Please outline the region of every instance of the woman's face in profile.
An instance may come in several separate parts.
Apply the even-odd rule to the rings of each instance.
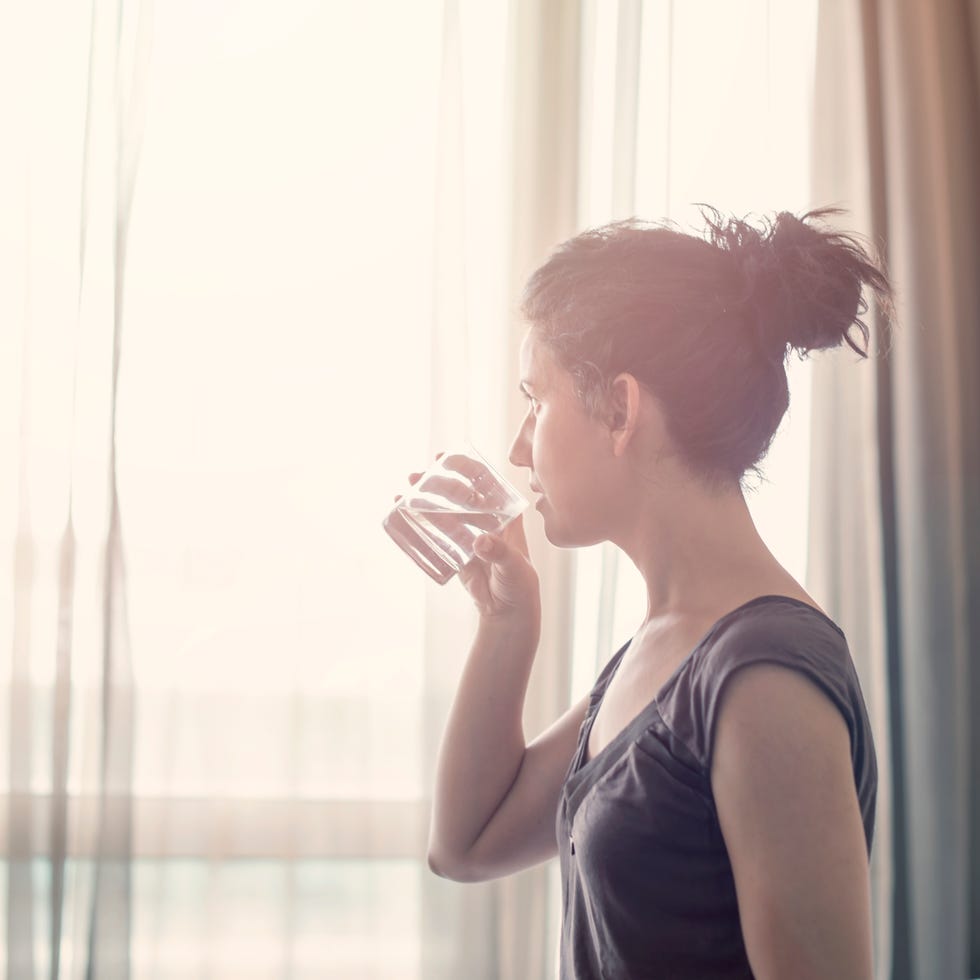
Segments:
[[[553,545],[565,547],[585,546],[606,540],[610,497],[604,476],[604,464],[610,459],[608,430],[590,416],[575,391],[572,376],[557,363],[546,344],[540,341],[532,328],[523,341],[520,358],[520,387],[527,401],[527,410],[510,449],[509,458],[512,464],[530,469],[530,486],[540,496],[534,506],[542,516],[546,536]]]

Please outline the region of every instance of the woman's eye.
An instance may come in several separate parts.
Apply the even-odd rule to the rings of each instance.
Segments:
[[[541,403],[538,399],[522,388],[521,392],[528,405],[528,411],[533,414],[536,415]]]

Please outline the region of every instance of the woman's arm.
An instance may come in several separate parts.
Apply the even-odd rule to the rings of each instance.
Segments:
[[[478,759],[472,752],[481,731],[472,718],[466,724],[465,744],[453,748],[453,726],[448,727],[441,752],[429,847],[429,867],[439,875],[459,881],[484,881],[514,873],[557,856],[556,817],[564,777],[576,747],[579,731],[588,707],[589,695],[584,696],[521,752],[515,740],[507,753],[507,742],[494,733],[497,723],[490,721],[488,744]]]
[[[745,943],[752,969],[759,980],[792,977],[796,980],[870,980],[873,976],[869,870],[865,838],[852,769],[848,729],[839,711],[817,686],[788,668],[756,663],[737,672],[726,687],[715,733],[711,779],[719,820],[732,864]]]
[[[560,791],[589,702],[588,694],[526,747],[522,722],[524,700],[540,631],[540,603],[537,577],[529,561],[520,517],[499,536],[489,536],[489,549],[481,552],[482,560],[465,566],[459,575],[481,611],[480,625],[462,674],[439,750],[429,838],[429,867],[439,875],[461,881],[480,881],[510,874],[556,855],[555,822]]]

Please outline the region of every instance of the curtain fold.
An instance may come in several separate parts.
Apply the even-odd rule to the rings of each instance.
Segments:
[[[900,978],[966,977],[980,971],[976,950],[978,845],[976,704],[980,541],[975,509],[980,495],[980,412],[976,380],[980,365],[980,297],[975,272],[980,262],[980,122],[976,76],[977,53],[968,4],[826,0],[821,6],[821,66],[816,83],[818,143],[814,181],[815,203],[844,203],[860,227],[881,246],[897,291],[896,326],[888,354],[878,360],[873,397],[869,374],[839,363],[815,376],[814,501],[819,501],[813,543],[823,549],[814,559],[859,660],[879,742],[894,771],[890,792],[879,792],[879,808],[893,832],[878,841],[873,865],[878,976]]]
[[[110,106],[113,110],[115,209],[111,242],[112,282],[107,498],[110,510],[102,564],[102,708],[99,762],[99,808],[93,862],[92,902],[88,925],[86,980],[127,980],[131,976],[133,813],[132,791],[134,770],[135,695],[127,605],[126,574],[117,464],[117,412],[124,315],[128,238],[142,137],[145,97],[144,77],[148,66],[151,15],[144,0],[123,0],[102,4],[95,0],[92,19],[104,18],[105,54],[95,47],[91,57],[103,56],[114,65]],[[72,531],[70,504],[68,531]]]
[[[885,980],[891,976],[893,914],[892,807],[892,742],[886,624],[886,591],[885,534],[881,522],[881,485],[877,411],[879,380],[875,364],[856,363],[858,359],[837,353],[813,358],[809,530],[807,586],[846,633],[871,717],[878,759],[879,787],[871,872],[876,977]],[[853,3],[821,3],[818,21],[812,151],[812,204],[834,204],[848,211],[840,220],[843,226],[873,237],[875,211],[867,169],[860,164],[874,153],[875,88],[869,88],[862,50],[862,11]],[[886,358],[885,345],[880,342],[880,321],[871,310],[875,358]],[[868,99],[854,99],[854,92],[870,92]]]
[[[527,278],[555,245],[575,232],[578,177],[581,21],[579,5],[556,0],[522,0],[511,5],[509,119],[511,212],[507,285],[509,310],[506,358],[509,397],[504,412],[509,442],[526,410],[515,384],[520,347],[526,328],[515,309]],[[524,731],[529,742],[568,709],[572,629],[571,598],[574,589],[573,554],[550,546],[538,521],[526,520],[528,547],[541,581],[542,615],[541,639],[529,681],[524,711]],[[500,883],[508,912],[499,924],[500,980],[555,976],[560,900],[553,863],[531,868]],[[519,484],[530,499],[526,473],[521,471]]]
[[[9,695],[9,780],[6,805],[6,965],[9,978],[58,977],[129,978],[133,697],[125,619],[125,575],[114,454],[115,404],[121,343],[126,237],[136,175],[143,96],[139,83],[146,66],[150,24],[145,2],[93,0],[52,44],[47,17],[62,13],[43,4],[6,23],[7,58],[16,44],[37,60],[19,67],[32,86],[31,111],[15,123],[25,171],[4,176],[24,197],[23,315],[12,322],[21,335],[20,412],[10,674],[4,681]],[[76,658],[76,641],[84,627],[76,619],[77,603],[89,600],[76,589],[81,561],[89,578],[101,579],[100,598],[104,609],[98,712],[90,699],[76,697],[91,676],[87,661]],[[75,474],[80,461],[88,467],[104,463],[103,555],[79,548]],[[109,381],[109,405],[78,396],[90,381],[83,372],[105,355],[99,380]],[[78,445],[77,432],[102,428],[106,453],[97,463]],[[102,744],[101,758],[87,756],[77,734]],[[54,221],[50,202],[69,202]],[[97,812],[85,802],[93,794],[100,802]],[[85,520],[86,537],[101,529]]]
[[[466,260],[467,209],[465,187],[463,42],[460,0],[445,0],[437,141],[434,257],[432,290],[434,311],[431,350],[430,438],[429,455],[451,448],[468,428],[472,414],[472,323],[467,319]],[[421,877],[421,976],[446,977],[465,975],[487,980],[496,976],[497,966],[490,925],[496,912],[494,883],[468,887],[436,877],[422,861],[418,870]],[[424,786],[433,785],[439,742],[454,690],[453,681],[476,623],[462,589],[434,589],[426,582],[424,662],[426,703],[422,716],[423,729],[422,748]],[[424,842],[420,840],[420,854],[424,854]]]

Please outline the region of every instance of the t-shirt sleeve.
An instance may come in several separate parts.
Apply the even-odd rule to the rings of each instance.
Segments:
[[[860,710],[855,699],[857,680],[845,639],[827,624],[789,623],[775,624],[746,620],[733,622],[710,646],[700,651],[696,663],[675,684],[661,706],[662,717],[675,735],[683,741],[706,771],[710,771],[713,738],[726,685],[738,670],[756,664],[776,664],[803,675],[818,687],[840,711],[847,725],[850,736],[853,762],[862,736]]]

